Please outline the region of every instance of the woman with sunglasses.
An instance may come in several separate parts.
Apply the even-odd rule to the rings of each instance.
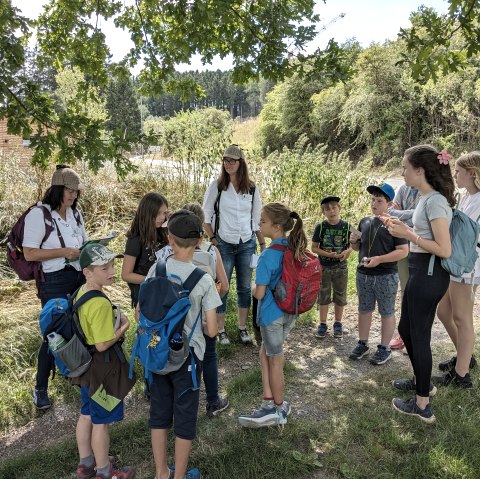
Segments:
[[[203,205],[206,221],[204,226],[210,240],[218,249],[222,258],[227,276],[230,285],[234,267],[236,274],[239,337],[243,344],[250,344],[252,340],[246,326],[251,299],[251,275],[250,260],[256,249],[256,239],[258,239],[261,251],[265,250],[265,242],[259,228],[260,214],[262,206],[259,192],[254,183],[250,180],[243,150],[237,145],[230,145],[224,152],[219,178],[211,183],[205,194]],[[218,333],[219,344],[228,345],[230,341],[225,331],[225,316],[228,293],[222,298],[223,304],[217,309]]]

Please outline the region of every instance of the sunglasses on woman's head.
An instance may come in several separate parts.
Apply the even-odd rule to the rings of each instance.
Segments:
[[[240,161],[239,159],[236,159],[224,157],[223,160],[223,162],[230,165],[235,164],[235,162]]]

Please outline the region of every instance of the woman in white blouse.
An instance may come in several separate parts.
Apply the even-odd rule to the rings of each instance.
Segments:
[[[262,206],[258,189],[249,177],[248,170],[243,150],[237,145],[230,145],[224,152],[221,170],[219,178],[211,183],[205,194],[203,205],[206,221],[204,226],[210,240],[218,249],[221,255],[230,285],[234,267],[236,272],[239,335],[242,343],[247,344],[252,342],[246,326],[251,299],[251,275],[250,260],[256,249],[255,234],[262,251],[265,247],[265,242],[259,229],[260,213]],[[223,303],[217,310],[217,315],[219,335],[218,339],[221,344],[229,344],[229,339],[225,331],[225,316],[228,292],[222,299]]]
[[[473,309],[475,292],[478,284],[480,284],[480,255],[477,260],[473,271],[465,274],[459,278],[451,276],[448,290],[438,306],[437,315],[444,325],[450,337],[456,348],[457,355],[439,364],[439,368],[446,374],[432,379],[439,385],[452,385],[463,388],[472,388],[473,386],[469,371],[476,363],[473,353],[475,336],[473,324]],[[454,177],[458,188],[465,188],[466,193],[460,200],[458,208],[475,221],[479,221],[480,213],[480,151],[475,151],[470,153],[463,155],[456,161]],[[478,246],[476,251],[480,253]]]
[[[81,245],[88,239],[84,226],[84,222],[81,213],[76,208],[78,198],[83,186],[77,173],[70,168],[63,165],[59,165],[53,175],[51,185],[46,192],[41,203],[31,210],[25,218],[23,249],[25,258],[29,261],[38,261],[42,263],[44,281],[37,282],[38,296],[43,306],[49,299],[62,297],[66,298],[85,282],[78,260]],[[45,409],[52,406],[47,393],[49,375],[52,368],[52,358],[48,351],[48,342],[43,342],[39,351],[35,390],[33,396],[35,406],[40,409]],[[51,216],[51,221],[45,215],[45,209]]]

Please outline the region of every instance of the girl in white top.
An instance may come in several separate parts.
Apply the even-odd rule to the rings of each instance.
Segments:
[[[251,300],[251,272],[250,263],[252,255],[256,250],[255,234],[258,239],[261,251],[265,248],[265,242],[259,228],[260,214],[262,206],[258,189],[249,178],[247,166],[243,150],[236,145],[231,145],[224,151],[221,170],[219,178],[211,183],[205,194],[203,208],[206,218],[204,228],[210,240],[218,249],[222,258],[229,284],[235,267],[236,275],[239,334],[242,343],[249,344],[252,340],[246,328],[246,324]],[[222,299],[223,304],[217,310],[218,329],[219,333],[218,337],[220,344],[229,344],[229,339],[225,331],[225,316],[228,292]]]
[[[45,280],[37,283],[38,293],[42,306],[50,299],[64,297],[73,293],[86,281],[80,267],[78,260],[80,253],[80,247],[88,240],[81,212],[76,209],[77,202],[80,192],[84,188],[77,173],[70,168],[63,165],[59,165],[53,175],[51,184],[39,206],[31,210],[25,218],[23,246],[23,252],[27,261],[41,261]],[[48,342],[43,342],[39,351],[35,390],[33,396],[35,406],[40,409],[45,409],[52,406],[47,393],[48,381],[52,364],[51,357],[48,352]],[[51,212],[52,222],[52,230],[47,239],[43,241],[46,229],[46,220],[44,216],[43,208],[47,208]]]
[[[469,372],[469,368],[475,364],[475,360],[472,356],[475,336],[473,324],[473,309],[475,292],[478,284],[480,284],[480,255],[472,272],[466,273],[460,278],[450,276],[450,287],[438,306],[437,315],[444,325],[457,351],[457,356],[439,364],[439,368],[447,373],[443,376],[434,378],[439,384],[444,385],[452,384],[459,387],[468,388],[473,387]],[[456,162],[454,176],[458,188],[465,188],[466,193],[459,202],[458,209],[466,214],[475,221],[478,221],[480,214],[480,151],[475,151],[461,156]],[[480,253],[478,246],[476,251]]]

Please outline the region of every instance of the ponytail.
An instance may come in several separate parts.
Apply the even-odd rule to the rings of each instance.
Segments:
[[[294,257],[296,260],[305,258],[305,251],[307,247],[307,238],[303,228],[303,222],[297,212],[291,210],[285,205],[279,202],[267,203],[263,208],[264,211],[273,224],[278,224],[284,232],[290,231],[288,238],[288,243],[289,247],[294,253]]]

